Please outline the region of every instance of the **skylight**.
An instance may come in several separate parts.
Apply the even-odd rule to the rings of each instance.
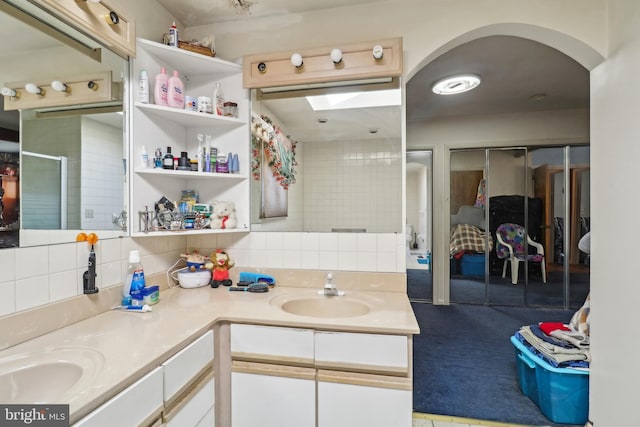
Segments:
[[[309,103],[314,111],[376,107],[389,106],[397,106],[401,105],[401,94],[400,89],[392,89],[390,90],[372,91],[345,93],[311,96],[306,97]]]

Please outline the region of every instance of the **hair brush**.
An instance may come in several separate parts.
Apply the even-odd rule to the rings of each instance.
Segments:
[[[266,283],[251,283],[245,287],[228,287],[229,291],[235,291],[250,292],[259,293],[268,292],[269,290],[269,285]]]

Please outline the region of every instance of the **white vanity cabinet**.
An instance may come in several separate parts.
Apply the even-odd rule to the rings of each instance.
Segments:
[[[209,413],[213,414],[215,405],[215,383],[213,367],[214,355],[214,338],[213,331],[209,331],[177,353],[161,365],[163,372],[163,394],[164,406],[163,417],[166,427],[196,427]]]
[[[412,413],[412,381],[410,359],[411,338],[405,335],[320,331],[281,327],[246,325],[231,325],[230,343],[232,363],[231,398],[233,427],[281,425],[331,427],[410,426]]]
[[[86,416],[72,426],[77,427],[113,427],[115,422],[120,427],[132,427],[150,425],[159,419],[163,404],[162,396],[163,382],[162,368],[156,368]]]
[[[131,80],[137,82],[141,70],[146,70],[149,77],[149,88],[152,95],[156,75],[164,68],[169,77],[176,69],[184,85],[184,95],[195,98],[202,96],[213,97],[216,83],[220,83],[226,101],[236,102],[238,106],[238,118],[210,114],[153,104],[153,95],[150,103],[142,103],[138,101],[137,84],[132,85],[131,138],[130,161],[131,180],[130,203],[131,209],[130,224],[133,237],[138,237],[181,234],[179,231],[152,231],[146,234],[138,213],[146,211],[154,212],[154,206],[163,196],[174,202],[180,202],[183,190],[195,190],[199,196],[199,202],[209,204],[213,201],[229,201],[235,204],[237,219],[237,227],[233,229],[219,229],[185,230],[181,232],[190,234],[244,232],[249,231],[250,213],[250,112],[249,92],[242,87],[242,66],[230,62],[143,39],[137,39],[137,58],[133,61]],[[167,151],[167,147],[171,147],[173,157],[179,157],[185,151],[190,159],[195,159],[199,149],[198,135],[202,135],[206,145],[206,135],[210,136],[211,146],[217,148],[219,155],[238,154],[239,173],[220,173],[153,168],[154,151],[159,148],[164,156]],[[144,148],[149,158],[150,167],[143,167],[141,157]]]

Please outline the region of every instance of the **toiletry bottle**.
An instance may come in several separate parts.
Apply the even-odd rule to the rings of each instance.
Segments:
[[[171,148],[172,147],[168,146],[167,151],[163,158],[162,165],[162,169],[173,170],[174,168],[174,158],[171,152]]]
[[[222,153],[218,153],[215,172],[220,173],[227,173],[229,172],[228,167],[228,160],[227,155]]]
[[[211,172],[216,172],[217,159],[218,151],[216,147],[211,147],[210,150],[210,168]]]
[[[178,47],[178,39],[179,41],[178,34],[178,30],[176,26],[175,22],[173,22],[169,30],[169,43],[168,41],[169,46]]]
[[[169,107],[184,109],[184,87],[182,81],[180,80],[178,71],[174,70],[172,76],[168,80],[168,87],[167,102]]]
[[[155,79],[154,90],[154,101],[156,105],[167,106],[168,104],[168,77],[165,68],[161,68],[160,73],[156,75]]]
[[[141,148],[140,161],[141,161],[140,166],[142,168],[148,168],[149,166],[149,159],[148,154],[146,150],[146,146],[144,144]]]
[[[221,116],[225,115],[224,114],[224,94],[221,88],[221,84],[217,81],[216,86],[214,93],[214,114]]]
[[[239,173],[239,163],[238,154],[236,153],[233,154],[231,172],[234,173]]]
[[[145,280],[143,267],[140,259],[139,250],[131,250],[129,254],[129,264],[124,282],[123,291],[123,300],[130,296],[133,291],[141,291],[145,286]]]
[[[157,148],[155,152],[154,159],[154,168],[162,168],[162,153],[160,148]]]
[[[149,103],[149,84],[148,73],[144,69],[140,71],[138,85],[138,101],[141,103]]]

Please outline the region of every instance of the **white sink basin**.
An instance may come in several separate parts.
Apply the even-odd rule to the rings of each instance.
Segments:
[[[305,293],[301,295],[282,295],[275,297],[270,301],[272,305],[287,313],[299,316],[313,317],[318,318],[345,318],[362,316],[371,312],[374,308],[374,302],[371,298],[365,297],[360,294],[352,294],[348,293],[343,296],[330,296],[318,295],[316,290],[312,293]]]
[[[29,403],[33,404],[56,403],[68,403],[70,396],[74,391],[89,386],[97,373],[104,364],[104,359],[100,352],[86,348],[59,348],[47,351],[17,354],[0,359],[0,402],[7,403]]]

